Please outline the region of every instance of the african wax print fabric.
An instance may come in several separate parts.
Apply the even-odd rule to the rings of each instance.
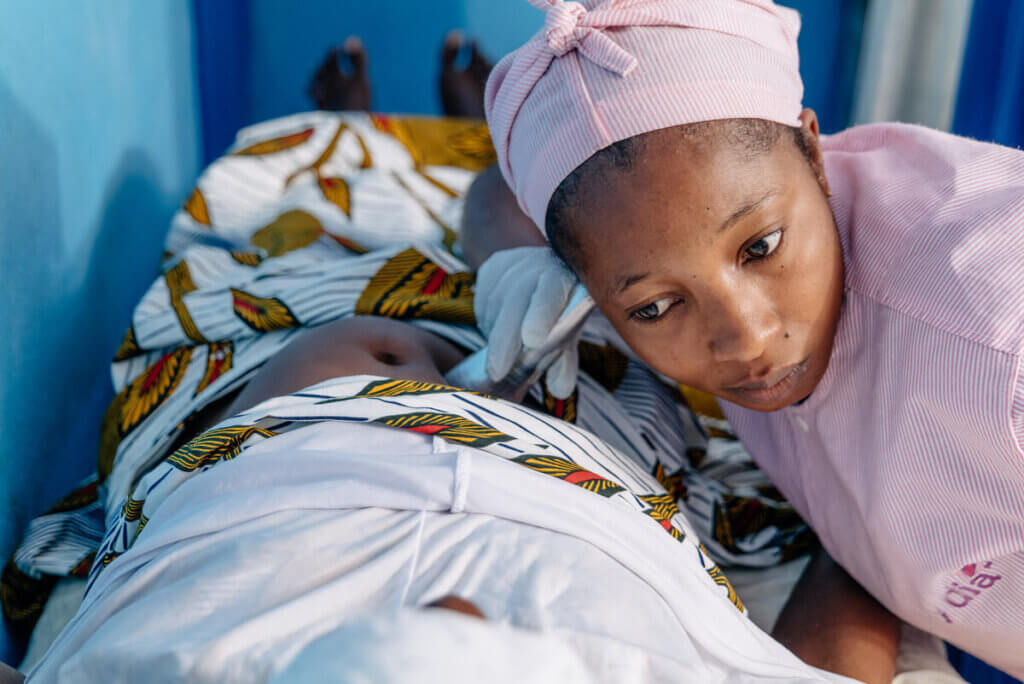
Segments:
[[[504,400],[438,384],[409,380],[359,377],[335,379],[262,404],[224,422],[183,445],[146,474],[123,503],[100,548],[86,593],[103,569],[132,546],[159,505],[185,481],[220,462],[239,457],[248,444],[258,443],[310,423],[329,421],[368,423],[435,436],[455,445],[473,447],[582,488],[654,519],[674,540],[687,545],[693,556],[740,610],[743,605],[680,511],[674,497],[642,465],[592,434],[569,423]]]
[[[620,500],[515,463],[515,451],[501,456],[460,441],[464,434],[399,429],[374,421],[374,405],[384,414],[422,409],[413,402],[423,385],[396,387],[384,378],[363,376],[330,380],[297,395],[274,398],[220,425],[282,430],[271,437],[253,436],[232,459],[218,459],[209,451],[197,470],[172,472],[151,488],[142,507],[153,515],[130,549],[100,570],[79,609],[28,678],[28,682],[228,682],[307,681],[290,667],[304,661],[318,682],[334,671],[336,681],[401,681],[452,682],[426,665],[432,662],[466,680],[462,660],[486,655],[498,681],[510,680],[502,659],[531,652],[507,635],[489,647],[435,623],[430,641],[406,635],[390,620],[398,614],[449,615],[482,628],[517,627],[579,660],[587,682],[789,682],[850,680],[809,668],[745,617],[700,564],[693,542],[675,540],[658,521]],[[539,430],[566,425],[515,406],[484,399],[462,407],[519,442],[519,429]],[[424,608],[443,596],[460,596],[478,606],[486,621]],[[371,643],[405,674],[394,678],[358,667]],[[331,631],[341,638],[312,662],[301,656],[314,641]],[[552,442],[565,450],[581,431],[570,430]],[[437,388],[443,397],[477,399],[475,395]],[[534,673],[526,681],[563,682],[561,678]],[[366,618],[384,620],[381,628],[367,632]],[[546,665],[558,660],[548,654],[536,654]],[[496,409],[506,421],[479,412]],[[527,433],[526,444],[547,444]],[[289,417],[262,422],[280,412]]]
[[[241,131],[232,150],[207,169],[173,221],[166,241],[163,270],[139,303],[110,369],[116,394],[103,421],[96,475],[30,525],[25,539],[3,570],[2,604],[9,623],[27,638],[57,576],[88,576],[105,531],[129,515],[145,526],[130,497],[143,479],[177,447],[199,411],[242,387],[255,371],[304,329],[356,314],[397,318],[439,335],[471,353],[486,344],[473,322],[472,275],[457,254],[462,197],[476,173],[495,161],[486,126],[480,121],[314,112],[263,123]],[[586,324],[580,349],[581,371],[576,391],[566,400],[555,400],[540,383],[530,389],[531,400],[553,417],[575,424],[596,437],[594,449],[615,449],[631,462],[631,470],[655,477],[663,490],[640,492],[657,498],[644,504],[667,522],[681,509],[711,556],[723,565],[769,566],[800,554],[815,543],[813,535],[741,448],[711,397],[669,385],[613,346],[605,321],[596,315]]]

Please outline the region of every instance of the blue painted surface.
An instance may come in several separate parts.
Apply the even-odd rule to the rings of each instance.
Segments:
[[[957,133],[1006,145],[1024,148],[1024,0],[974,0],[970,30],[962,70],[953,130]]]
[[[947,652],[951,663],[960,673],[963,678],[971,684],[1023,684],[1018,680],[998,670],[978,659],[954,647],[947,646]]]
[[[198,139],[189,5],[176,0],[95,0],[85,3],[49,2],[0,3],[0,260],[0,309],[4,323],[0,346],[0,555],[7,558],[26,524],[94,469],[99,420],[111,393],[108,365],[134,304],[154,277],[170,215],[186,194],[198,170]],[[13,659],[7,640],[0,643],[0,658]]]
[[[800,52],[800,68],[805,90],[804,105],[816,111],[822,131],[830,134],[846,128],[850,121],[856,72],[867,0],[781,0],[780,3],[796,9],[801,15],[802,27],[798,43]]]
[[[248,104],[247,73],[246,67],[249,49],[249,0],[192,0],[194,22],[199,98],[202,124],[203,152],[202,157],[204,166],[221,155],[230,146],[238,129],[249,121],[245,110]]]
[[[210,161],[223,152],[241,126],[313,107],[305,92],[310,77],[327,49],[354,34],[363,38],[368,52],[375,110],[389,112],[441,113],[436,89],[440,71],[438,53],[445,33],[454,27],[477,39],[494,61],[526,40],[543,24],[543,14],[522,0],[436,0],[430,3],[394,0],[385,14],[378,5],[334,0],[305,0],[299,4],[273,0],[194,0],[205,147],[203,160]],[[785,0],[804,16],[800,46],[807,105],[817,110],[824,132],[838,131],[848,124],[866,0]]]
[[[373,107],[379,111],[440,113],[437,91],[440,46],[447,31],[458,28],[480,39],[487,52],[495,59],[528,39],[543,22],[543,14],[523,0],[435,0],[429,2],[398,0],[388,4],[386,13],[378,3],[307,0],[301,3],[285,3],[278,0],[251,0],[251,49],[248,72],[250,121],[255,121],[311,108],[311,103],[304,93],[308,80],[326,49],[351,34],[362,36],[368,50],[371,81],[375,84]]]

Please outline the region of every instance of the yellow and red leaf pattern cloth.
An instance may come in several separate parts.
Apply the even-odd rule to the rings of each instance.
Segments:
[[[472,289],[473,277],[467,273],[450,273],[426,257],[413,247],[394,256],[371,279],[356,305],[356,314],[361,315],[377,315],[402,319],[427,318],[438,321],[471,325],[475,323]]]
[[[483,447],[498,442],[508,440],[509,436],[486,426],[460,416],[431,412],[416,412],[412,413],[380,417],[373,421],[389,426],[429,435],[435,435],[449,441],[475,447]]]
[[[293,148],[306,142],[312,137],[315,129],[311,127],[300,131],[279,137],[252,144],[232,153],[238,156],[260,156],[272,154]]]
[[[197,186],[186,201],[182,208],[196,223],[207,226],[211,225],[211,220],[208,208],[202,193]]]
[[[455,391],[467,392],[467,390],[445,385],[420,381],[397,379],[387,379],[369,383],[356,394],[353,398],[378,398],[408,396],[456,392]]]
[[[239,426],[217,428],[210,430],[195,438],[177,450],[166,459],[166,463],[182,471],[189,472],[234,458],[241,452],[243,444],[255,435],[265,438],[272,437],[275,433],[269,430],[253,427]]]
[[[192,349],[188,347],[177,349],[167,353],[150,366],[123,391],[123,399],[117,420],[118,432],[122,435],[126,435],[148,417],[176,390],[186,371],[192,355]]]
[[[176,263],[165,272],[165,280],[171,304],[178,318],[179,323],[185,335],[193,342],[202,343],[207,341],[198,328],[188,308],[183,301],[185,295],[196,290],[197,288],[192,278],[188,263],[183,260]]]
[[[232,369],[234,346],[231,341],[212,343],[208,349],[205,371],[193,395],[197,395],[204,391],[212,384]]]
[[[269,224],[254,233],[250,240],[251,245],[263,250],[267,257],[277,257],[292,251],[309,245],[317,240],[324,232],[323,226],[317,218],[306,211],[294,209],[282,214]]]
[[[193,477],[268,437],[254,430],[243,440],[221,434],[226,451],[180,451],[172,464],[167,453],[190,416],[226,396],[305,328],[356,314],[399,318],[442,336],[467,351],[479,350],[485,339],[474,327],[472,276],[457,256],[462,197],[476,173],[495,161],[485,123],[477,121],[316,112],[269,122],[241,131],[233,150],[206,170],[174,219],[163,250],[166,267],[137,306],[112,366],[115,394],[103,422],[94,487],[51,515],[49,525],[61,531],[43,545],[31,537],[24,542],[18,563],[6,566],[1,585],[5,615],[19,614],[27,626],[35,620],[51,585],[40,568],[80,574],[114,561],[124,549],[99,549],[104,525],[120,518],[126,500],[123,541],[138,538],[160,498],[134,491],[137,483],[158,471],[171,479]],[[651,518],[679,539],[688,519],[716,558],[748,565],[771,565],[805,549],[806,527],[750,463],[734,456],[738,445],[714,403],[685,389],[670,388],[610,344],[601,332],[585,332],[580,348],[582,382],[569,400],[558,402],[538,383],[530,389],[530,400],[553,418],[525,411],[520,417],[541,432],[533,436],[517,430],[509,406],[497,418],[482,411],[494,399],[438,385],[380,378],[364,382],[317,410],[360,412],[366,420],[387,419],[379,425],[416,430],[506,458],[524,457],[521,466],[557,477]],[[100,525],[94,549],[72,543],[88,525]],[[465,412],[464,401],[484,402],[473,416]],[[383,402],[397,400],[411,408],[401,410]],[[673,496],[677,512],[661,497]],[[771,512],[762,516],[755,501]]]
[[[406,149],[416,167],[431,166],[451,166],[479,172],[496,163],[496,156],[487,126],[481,121],[469,119],[445,119],[440,121],[434,118],[385,115],[374,114],[372,120],[377,130],[395,137]]]
[[[113,358],[114,361],[122,361],[142,353],[142,351],[139,347],[135,338],[134,328],[129,326]]]
[[[235,313],[244,323],[257,332],[263,333],[300,326],[299,322],[284,302],[274,297],[258,297],[243,291],[231,288],[231,293],[233,297],[233,309]]]
[[[577,485],[587,490],[607,497],[620,492],[625,488],[606,478],[600,476],[579,466],[567,459],[552,456],[538,455],[524,455],[514,458],[513,460],[535,471],[555,477],[571,484]]]

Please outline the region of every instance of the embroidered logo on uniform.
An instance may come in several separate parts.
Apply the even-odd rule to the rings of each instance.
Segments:
[[[978,563],[971,563],[961,568],[959,581],[954,580],[947,586],[947,590],[943,597],[945,604],[955,609],[963,609],[969,605],[977,598],[983,595],[1001,580],[1002,576],[991,571],[993,563],[989,561],[982,564]],[[946,611],[940,611],[940,615],[949,623],[955,622]]]

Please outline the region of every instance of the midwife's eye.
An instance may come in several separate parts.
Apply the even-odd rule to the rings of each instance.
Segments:
[[[778,229],[754,242],[746,248],[745,253],[748,258],[753,260],[764,259],[773,253],[778,247],[782,239],[782,229]]]
[[[663,298],[634,311],[630,315],[631,319],[641,322],[651,322],[660,319],[673,306],[681,301],[679,298]]]

